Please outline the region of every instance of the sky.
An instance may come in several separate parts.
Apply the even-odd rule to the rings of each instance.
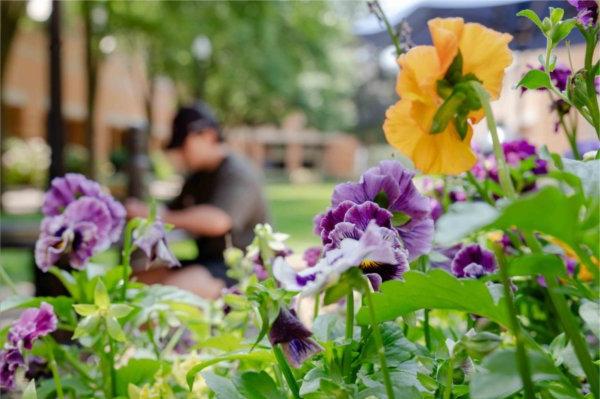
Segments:
[[[381,6],[391,23],[394,25],[410,15],[413,11],[420,7],[447,8],[460,8],[483,7],[500,5],[525,1],[526,0],[379,0]],[[360,35],[367,35],[379,32],[384,29],[374,15],[370,14],[354,22],[354,33]]]

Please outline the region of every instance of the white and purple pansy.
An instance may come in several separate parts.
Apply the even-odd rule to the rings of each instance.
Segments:
[[[324,257],[313,267],[296,272],[283,258],[277,258],[273,265],[273,272],[276,279],[287,289],[293,291],[299,291],[304,296],[315,294],[336,281],[343,273],[353,267],[358,267],[370,280],[375,290],[379,288],[382,281],[401,278],[403,273],[408,269],[408,254],[395,230],[377,225],[376,221],[371,221],[363,232],[353,226],[345,225],[347,236],[336,242],[336,247],[324,253]]]

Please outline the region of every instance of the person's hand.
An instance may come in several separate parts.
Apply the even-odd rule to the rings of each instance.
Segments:
[[[128,198],[125,202],[125,208],[127,212],[127,217],[130,218],[140,217],[141,218],[147,218],[149,213],[149,207],[143,202],[137,199],[133,198]]]

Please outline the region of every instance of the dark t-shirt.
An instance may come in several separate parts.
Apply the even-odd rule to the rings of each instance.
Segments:
[[[232,219],[232,228],[229,235],[233,246],[243,249],[250,244],[253,238],[253,228],[258,223],[264,223],[268,221],[268,214],[266,202],[262,189],[262,183],[258,173],[255,169],[247,160],[236,154],[229,154],[216,170],[208,172],[200,171],[189,175],[186,179],[181,192],[168,206],[171,210],[178,210],[197,205],[213,205],[225,211]],[[198,249],[198,257],[195,261],[201,264],[207,264],[223,261],[223,252],[226,247],[227,235],[218,237],[207,237],[199,236],[195,238]]]

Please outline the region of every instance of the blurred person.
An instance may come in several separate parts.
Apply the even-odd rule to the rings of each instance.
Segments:
[[[185,231],[194,237],[198,251],[198,257],[190,261],[184,261],[181,268],[168,269],[163,267],[134,271],[134,275],[141,281],[148,284],[158,283],[172,285],[188,290],[206,298],[217,298],[224,287],[233,285],[235,281],[227,277],[223,254],[227,244],[243,249],[251,243],[255,224],[267,222],[268,212],[260,176],[248,160],[230,150],[224,141],[219,123],[208,106],[200,102],[179,109],[173,121],[172,135],[167,148],[180,162],[186,174],[186,178],[180,194],[163,209],[159,210],[158,215],[165,222]],[[148,205],[136,199],[128,199],[125,204],[129,217],[148,217]]]

